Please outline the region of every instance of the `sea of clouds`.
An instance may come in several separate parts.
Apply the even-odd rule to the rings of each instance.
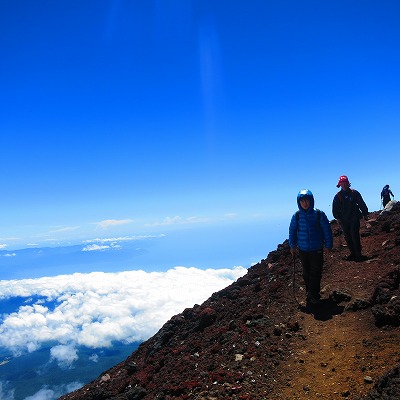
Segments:
[[[0,348],[10,352],[11,357],[23,356],[50,346],[48,365],[55,363],[63,370],[74,368],[80,356],[79,352],[82,346],[93,349],[110,348],[117,342],[129,344],[146,340],[159,330],[166,321],[186,308],[202,303],[214,292],[221,290],[246,273],[248,269],[241,267],[235,267],[231,269],[205,269],[176,267],[164,272],[146,272],[141,270],[117,272],[102,272],[80,273],[32,279],[8,280],[0,280],[0,301],[4,304],[14,304],[13,310],[0,314]],[[0,380],[0,400],[55,400],[63,394],[74,390],[83,385],[79,382],[74,382],[46,385],[29,397],[18,397],[13,383]]]
[[[248,268],[241,267],[209,269],[204,264],[222,264],[220,258],[227,259],[225,265],[236,265],[231,261],[238,258],[247,259],[256,249],[245,243],[244,236],[212,247],[202,241],[205,233],[199,232],[200,240],[186,239],[187,233],[174,232],[169,235],[123,237],[87,240],[78,245],[60,247],[32,248],[15,250],[11,257],[8,250],[0,250],[2,278],[0,282],[0,369],[0,400],[55,400],[65,393],[75,390],[88,381],[80,375],[91,362],[90,371],[105,371],[100,367],[113,359],[131,353],[139,343],[154,335],[171,317],[196,304],[201,304],[215,292],[224,288],[246,273]],[[195,265],[199,258],[203,268],[185,267],[163,268],[174,261],[178,253],[181,265]],[[116,270],[116,265],[129,265],[133,263],[141,265],[141,269],[125,267]],[[30,385],[23,384],[25,373],[31,374]],[[152,265],[161,265],[160,270],[154,272]],[[218,247],[218,257],[210,250]],[[100,269],[104,272],[91,272],[92,268]],[[218,236],[213,235],[213,242],[218,241]],[[74,273],[69,271],[79,268],[80,272]],[[196,243],[195,252],[191,243]],[[18,365],[18,374],[14,369]]]
[[[0,301],[19,297],[26,301],[14,311],[1,316],[0,335],[0,347],[8,349],[14,357],[27,352],[34,352],[50,342],[55,344],[51,347],[51,357],[62,367],[72,366],[79,356],[77,348],[83,345],[92,349],[110,347],[114,341],[131,343],[145,340],[151,336],[172,316],[195,304],[202,304],[212,293],[225,287],[247,272],[242,266],[229,269],[211,269],[203,270],[195,268],[177,267],[164,272],[125,271],[114,273],[94,272],[85,274],[79,273],[34,279],[10,280],[0,281]]]

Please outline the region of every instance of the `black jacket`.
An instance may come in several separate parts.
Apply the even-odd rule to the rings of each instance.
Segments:
[[[332,213],[335,219],[346,221],[350,221],[356,219],[360,219],[363,215],[365,218],[368,214],[368,209],[360,193],[356,190],[350,188],[346,191],[340,190],[335,196],[333,200],[332,209]]]

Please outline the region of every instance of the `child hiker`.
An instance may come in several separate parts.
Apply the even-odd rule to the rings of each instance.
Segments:
[[[320,299],[320,284],[322,276],[322,271],[324,259],[323,254],[324,247],[330,251],[333,246],[333,242],[332,231],[328,220],[324,212],[314,208],[314,198],[311,190],[301,190],[297,196],[297,202],[299,210],[292,216],[289,228],[289,244],[292,257],[295,257],[297,247],[302,266],[304,280],[307,294],[307,304],[315,305],[319,303]]]

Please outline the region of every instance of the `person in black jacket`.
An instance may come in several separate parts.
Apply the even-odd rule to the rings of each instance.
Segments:
[[[391,197],[389,196],[395,197],[390,189],[389,185],[385,185],[382,190],[381,192],[381,196],[382,202],[383,207],[385,207],[390,200],[391,202]]]
[[[350,188],[351,185],[347,176],[343,175],[339,178],[337,186],[342,188],[334,197],[332,205],[332,214],[342,228],[347,245],[350,251],[350,255],[346,259],[350,261],[362,261],[366,259],[362,254],[361,249],[362,251],[359,229],[360,231],[360,220],[363,216],[366,221],[368,220],[368,209],[360,193],[356,190]]]

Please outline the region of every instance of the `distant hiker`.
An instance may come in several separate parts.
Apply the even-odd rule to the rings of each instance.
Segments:
[[[360,231],[360,220],[363,216],[366,221],[368,220],[368,209],[360,193],[356,190],[350,188],[351,184],[349,181],[347,176],[341,175],[337,184],[337,187],[342,189],[334,196],[332,207],[332,213],[335,219],[337,220],[343,231],[347,245],[350,251],[350,255],[346,257],[346,260],[351,261],[364,261],[367,257],[362,256],[362,251],[359,229]]]
[[[392,192],[389,187],[389,185],[385,185],[382,190],[381,192],[381,196],[382,202],[383,207],[385,207],[390,200],[391,202],[391,198],[390,196],[394,197],[393,193]]]
[[[292,257],[295,257],[297,247],[302,266],[307,295],[307,303],[316,304],[320,301],[320,284],[322,276],[322,269],[324,260],[323,255],[323,248],[332,249],[333,241],[331,228],[328,220],[324,212],[314,208],[314,198],[311,190],[301,190],[297,196],[297,203],[299,210],[292,216],[289,228],[289,244]]]

